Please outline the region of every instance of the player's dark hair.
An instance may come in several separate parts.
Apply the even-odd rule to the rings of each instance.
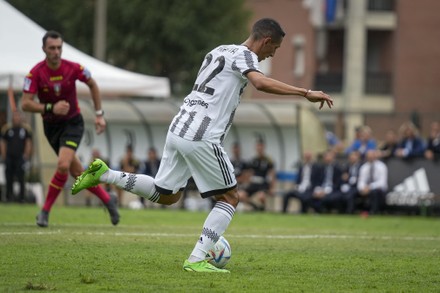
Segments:
[[[263,38],[270,37],[275,41],[278,41],[282,39],[285,35],[285,33],[278,22],[273,19],[269,18],[263,18],[254,23],[251,34],[252,34],[252,36],[255,40],[259,40]]]
[[[62,35],[59,33],[55,31],[51,30],[52,31],[47,31],[45,35],[44,35],[42,40],[43,42],[43,47],[45,46],[47,38],[51,38],[56,39],[61,38],[62,40]]]

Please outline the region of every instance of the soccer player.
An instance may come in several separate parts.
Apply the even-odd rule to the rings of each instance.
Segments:
[[[51,146],[58,156],[57,169],[48,187],[48,191],[44,205],[36,220],[37,225],[41,227],[47,227],[50,210],[68,178],[69,173],[76,178],[84,170],[79,159],[75,155],[84,131],[84,122],[78,104],[75,82],[79,80],[89,87],[96,112],[95,124],[97,135],[105,130],[106,124],[101,107],[101,100],[98,86],[88,70],[79,64],[61,58],[63,42],[62,36],[58,32],[48,31],[43,38],[43,49],[46,59],[35,65],[25,79],[21,104],[23,111],[41,113],[43,121],[45,134]],[[112,224],[117,225],[119,221],[119,215],[115,200],[100,186],[87,188],[102,201],[109,211]],[[37,94],[39,101],[33,100]]]
[[[94,161],[84,173],[77,179],[72,188],[73,194],[102,182],[114,184],[126,190],[155,202],[170,205],[178,201],[188,180],[192,176],[203,198],[212,197],[217,201],[206,219],[201,233],[188,259],[184,261],[183,267],[184,271],[229,273],[229,270],[218,268],[208,263],[205,259],[207,252],[217,241],[227,228],[233,216],[239,200],[233,166],[224,149],[222,143],[232,123],[235,111],[240,102],[240,97],[249,81],[260,91],[281,95],[299,95],[313,102],[319,102],[321,109],[325,103],[331,108],[333,100],[325,93],[292,86],[264,76],[259,69],[258,62],[273,56],[280,46],[285,34],[279,24],[273,19],[261,19],[254,24],[249,38],[240,45],[222,45],[213,49],[205,56],[191,92],[184,100],[179,112],[171,122],[165,143],[162,160],[155,179],[146,175],[121,173],[110,169],[100,160]]]

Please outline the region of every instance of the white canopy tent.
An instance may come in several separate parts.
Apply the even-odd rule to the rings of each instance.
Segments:
[[[44,54],[42,50],[42,38],[46,31],[24,15],[4,0],[0,0],[0,91],[6,91],[10,85],[14,91],[21,91],[23,84],[24,77],[34,65],[44,59]],[[122,96],[139,96],[148,97],[165,98],[170,96],[170,86],[168,78],[150,76],[136,73],[121,69],[98,60],[78,50],[66,43],[63,44],[63,58],[79,63],[88,68],[97,82],[100,88],[103,97]],[[88,89],[83,83],[78,83],[78,95],[88,94]]]

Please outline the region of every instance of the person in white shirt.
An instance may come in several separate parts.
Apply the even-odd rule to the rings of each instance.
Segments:
[[[326,104],[330,109],[333,105],[333,100],[326,93],[293,86],[265,76],[260,70],[258,63],[269,57],[273,57],[283,41],[285,34],[278,22],[272,19],[266,18],[257,21],[253,26],[250,36],[241,45],[220,45],[206,54],[190,94],[186,96],[178,113],[171,122],[164,147],[161,164],[155,178],[138,174],[124,174],[110,169],[98,160],[91,164],[88,170],[78,177],[72,189],[72,195],[91,185],[106,182],[119,186],[123,189],[152,201],[167,205],[175,204],[180,198],[189,178],[193,177],[202,198],[212,197],[217,201],[207,217],[200,235],[192,252],[183,265],[184,271],[228,273],[228,270],[216,268],[205,260],[206,254],[214,245],[227,228],[235,212],[239,199],[233,166],[224,149],[222,144],[230,128],[243,91],[249,82],[258,90],[268,93],[282,95],[301,96],[312,102],[320,103],[320,109]]]
[[[388,186],[387,179],[388,181],[388,169],[385,163],[378,159],[380,154],[378,150],[369,150],[366,154],[366,162],[360,167],[358,182],[357,186],[359,194],[363,204],[364,211],[369,211],[370,214],[377,214],[381,209],[385,202],[385,197]]]

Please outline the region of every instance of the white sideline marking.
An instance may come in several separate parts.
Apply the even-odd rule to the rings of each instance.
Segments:
[[[227,234],[228,238],[239,238],[262,239],[343,239],[358,239],[371,240],[375,239],[384,240],[396,240],[419,241],[440,241],[440,237],[418,236],[388,236],[366,235],[322,235],[318,234],[312,235],[257,235],[248,234],[243,235]],[[0,232],[0,236],[30,235],[50,235],[63,234],[80,235],[100,236],[145,237],[193,237],[197,236],[196,234],[168,233],[157,233],[123,232],[77,232],[67,233],[61,230],[54,231],[37,231],[21,232],[17,231],[5,232]]]

